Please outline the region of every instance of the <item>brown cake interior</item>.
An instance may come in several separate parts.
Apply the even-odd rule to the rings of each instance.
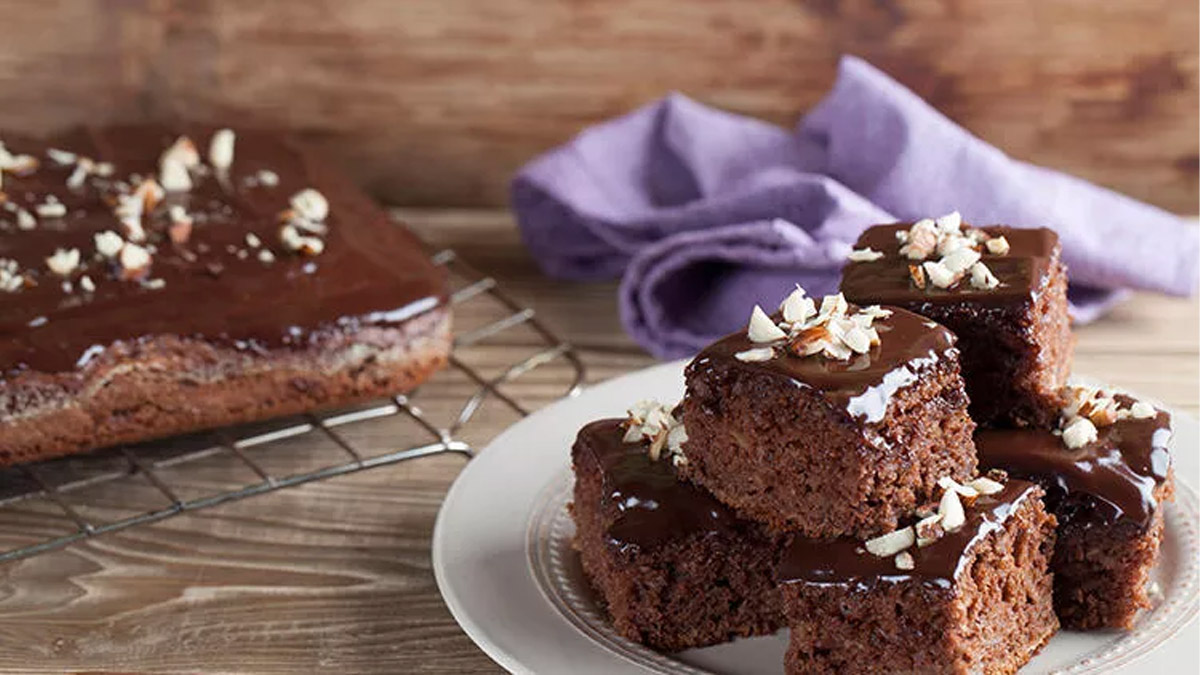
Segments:
[[[617,631],[628,638],[666,652],[717,644],[738,637],[772,633],[780,627],[782,619],[773,573],[781,541],[756,524],[743,521],[705,492],[677,478],[669,459],[650,460],[645,442],[624,443],[622,419],[596,421],[581,429],[572,453],[576,478],[572,514],[576,524],[576,541],[586,575],[602,599]]]
[[[968,511],[967,525],[925,548],[914,549],[915,567],[911,570],[898,570],[890,557],[876,558],[851,539],[832,542],[796,541],[784,551],[778,574],[791,636],[784,667],[787,673],[870,673],[891,672],[956,673],[1012,673],[1025,664],[1059,627],[1052,608],[1048,568],[1054,537],[1054,518],[1046,513],[1038,497],[1040,488],[1014,479],[997,495],[981,498]]]
[[[1004,236],[1012,248],[1004,255],[989,254],[984,248],[982,260],[994,273],[1001,285],[993,290],[975,289],[965,282],[952,289],[918,288],[910,276],[909,265],[914,262],[900,255],[896,232],[909,228],[908,224],[874,226],[863,233],[856,246],[880,251],[885,256],[875,261],[851,263],[844,268],[841,289],[850,302],[894,304],[926,316],[950,328],[959,338],[962,372],[971,402],[970,413],[980,426],[1050,426],[1061,404],[1058,394],[1070,371],[1072,343],[1066,295],[1067,279],[1056,234],[1047,229],[1021,229],[997,226],[980,228],[991,236]]]
[[[819,355],[801,358],[788,355],[763,363],[742,363],[733,355],[750,346],[743,332],[732,335],[702,351],[686,369],[687,394],[683,403],[689,438],[685,446],[688,462],[681,470],[686,477],[705,487],[744,517],[769,524],[773,528],[817,537],[850,534],[866,538],[894,528],[899,519],[930,498],[939,477],[964,478],[976,467],[970,421],[951,334],[913,314],[899,310],[882,322],[881,345],[849,363],[834,362]]]

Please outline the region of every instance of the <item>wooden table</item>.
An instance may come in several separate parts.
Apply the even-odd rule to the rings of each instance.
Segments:
[[[459,629],[440,599],[431,570],[429,540],[440,500],[465,461],[446,454],[311,484],[116,533],[0,567],[0,672],[125,671],[380,672],[494,672],[499,670]],[[433,246],[451,246],[477,266],[497,276],[512,293],[536,308],[540,317],[579,348],[594,383],[653,362],[620,331],[614,299],[615,284],[548,284],[523,250],[509,216],[499,211],[402,213]],[[1079,330],[1075,369],[1145,394],[1194,415],[1200,410],[1197,324],[1200,319],[1200,302],[1139,294],[1101,321]],[[569,368],[554,362],[512,390],[532,406],[544,405],[557,396]],[[143,498],[144,483],[108,487],[88,497],[89,509],[113,511]],[[175,477],[182,489],[206,489],[230,479],[228,466],[212,465]],[[487,408],[471,431],[473,441],[481,444],[516,418],[502,409]],[[501,364],[530,348],[517,337],[474,354],[482,366]],[[0,521],[36,533],[51,520],[33,508],[17,514],[0,514]],[[360,442],[393,445],[398,441],[385,426],[370,431]],[[275,461],[301,461],[305,449],[296,447]]]

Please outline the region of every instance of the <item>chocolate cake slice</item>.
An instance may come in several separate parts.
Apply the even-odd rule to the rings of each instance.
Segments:
[[[979,426],[1049,426],[1060,403],[1056,397],[1070,370],[1072,344],[1066,295],[1067,278],[1056,233],[1048,229],[1021,229],[997,226],[978,228],[963,225],[957,213],[933,220],[872,227],[862,234],[842,275],[841,290],[849,301],[864,304],[877,303],[902,307],[942,323],[959,337],[962,372],[971,402],[970,413]]]
[[[784,665],[787,673],[1013,673],[1030,659],[1059,627],[1052,608],[1049,560],[1054,539],[1054,518],[1044,511],[1037,485],[1013,479],[1002,485],[989,480],[971,487],[949,483],[939,511],[910,526],[864,543],[855,539],[817,540],[797,536],[784,549],[778,569],[784,612],[792,633]]]
[[[388,221],[384,212],[332,165],[280,134],[190,126],[176,128],[132,126],[82,129],[47,141],[5,136],[0,155],[0,465],[39,459],[105,446],[321,408],[409,390],[446,361],[450,340],[445,280],[410,232]]]
[[[747,330],[723,338],[700,352],[686,369],[686,393],[683,406],[689,434],[682,474],[707,489],[745,518],[763,522],[780,531],[795,531],[811,537],[851,535],[867,537],[895,528],[900,518],[931,497],[939,477],[964,478],[974,471],[973,423],[969,418],[953,335],[941,326],[903,309],[849,306],[841,296],[826,296],[818,307],[797,288],[772,318],[756,307]]]
[[[663,651],[677,651],[726,641],[737,637],[771,633],[778,629],[782,620],[777,591],[772,577],[781,542],[758,524],[741,520],[708,493],[676,477],[678,438],[667,444],[667,435],[683,433],[677,422],[660,406],[642,406],[654,419],[608,419],[590,423],[579,432],[572,453],[576,481],[571,511],[577,527],[576,540],[586,575],[603,600],[616,630],[627,638]]]
[[[1045,490],[1047,507],[1058,518],[1058,534],[1052,562],[1055,608],[1063,625],[1074,629],[1131,628],[1138,611],[1151,606],[1147,588],[1151,570],[1157,560],[1164,527],[1162,504],[1173,497],[1173,472],[1167,446],[1171,433],[1169,414],[1125,395],[1108,396],[1094,389],[1071,388],[1062,426],[1054,430],[994,430],[978,432],[976,440],[981,464],[1039,483]]]

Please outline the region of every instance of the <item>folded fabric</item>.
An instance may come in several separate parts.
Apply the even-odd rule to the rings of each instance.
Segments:
[[[512,202],[526,245],[549,276],[581,280],[622,277],[619,299],[622,322],[633,338],[661,359],[687,356],[718,336],[743,326],[751,304],[774,305],[797,282],[814,294],[834,291],[850,245],[868,225],[961,212],[967,222],[1051,227],[1059,233],[1071,280],[1070,296],[1076,321],[1090,321],[1116,302],[1128,288],[1187,295],[1195,289],[1200,251],[1197,229],[1172,214],[1070,176],[1011,159],[950,121],[902,86],[860,59],[845,57],[832,93],[790,132],[764,122],[708,108],[678,94],[591,129],[528,164],[513,181]]]

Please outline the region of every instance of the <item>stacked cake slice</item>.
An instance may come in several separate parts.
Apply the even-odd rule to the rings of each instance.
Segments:
[[[704,348],[685,370],[686,396],[677,408],[646,402],[631,407],[627,418],[598,421],[581,430],[572,453],[576,475],[574,514],[583,566],[622,635],[659,649],[680,650],[790,627],[787,672],[1016,672],[1064,624],[1073,627],[1127,626],[1146,601],[1145,585],[1162,533],[1161,503],[1172,495],[1167,416],[1144,403],[1094,390],[1063,387],[1071,358],[1063,269],[1051,231],[967,227],[954,215],[866,231],[844,274],[842,294],[811,298],[797,286],[772,314],[754,306],[747,327]]]

